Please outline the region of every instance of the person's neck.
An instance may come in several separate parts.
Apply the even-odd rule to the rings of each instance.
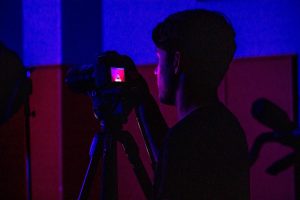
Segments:
[[[217,94],[216,92],[209,94],[201,93],[203,94],[198,94],[195,92],[194,94],[181,91],[180,89],[177,93],[176,98],[176,104],[178,116],[180,120],[184,118],[188,115],[195,110],[199,108],[208,106],[215,103],[219,101],[218,98]]]

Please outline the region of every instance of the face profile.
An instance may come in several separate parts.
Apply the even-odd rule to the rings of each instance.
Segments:
[[[213,99],[217,99],[217,90],[232,60],[236,49],[235,38],[235,32],[229,21],[221,13],[204,10],[188,10],[172,14],[157,25],[152,32],[152,39],[158,50],[159,65],[158,74],[159,95],[161,102],[169,105],[186,104],[186,106],[193,107],[192,104],[209,104]]]
[[[156,68],[157,83],[159,95],[160,102],[169,105],[173,105],[175,104],[176,92],[176,80],[175,67],[171,57],[168,54],[165,50],[158,48],[156,53],[158,58],[157,70]]]

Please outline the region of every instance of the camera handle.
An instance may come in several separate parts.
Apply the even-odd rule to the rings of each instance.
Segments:
[[[117,141],[119,141],[123,146],[128,156],[129,160],[133,166],[133,169],[146,198],[148,199],[152,199],[152,184],[150,179],[147,173],[139,156],[138,148],[136,143],[130,133],[121,130],[121,125],[117,125],[121,123],[108,123],[102,122],[103,131],[96,133],[93,139],[90,150],[90,160],[85,176],[78,199],[79,200],[87,200],[92,186],[93,179],[96,173],[98,164],[100,159],[102,160],[101,183],[101,192],[100,196],[101,200],[117,200],[118,198],[117,168]]]

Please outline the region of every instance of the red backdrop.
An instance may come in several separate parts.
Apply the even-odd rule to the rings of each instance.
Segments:
[[[43,67],[33,71],[33,94],[31,98],[31,106],[37,116],[31,119],[32,170],[33,190],[33,199],[76,199],[78,194],[89,159],[88,154],[90,143],[94,134],[99,128],[98,122],[94,119],[91,108],[90,101],[87,97],[72,93],[63,83],[63,70],[58,67]],[[293,56],[275,56],[269,57],[237,59],[232,64],[230,69],[219,90],[219,95],[222,101],[236,114],[245,130],[248,141],[249,147],[253,144],[254,139],[261,133],[269,129],[255,121],[250,114],[251,103],[261,97],[265,97],[273,101],[285,110],[293,120],[296,115],[296,108],[295,65]],[[25,199],[25,173],[23,116],[20,110],[10,122],[0,127],[1,162],[0,193],[4,199]],[[294,199],[293,167],[275,177],[268,175],[264,172],[265,168],[292,150],[277,144],[268,144],[263,148],[260,158],[251,170],[251,195],[253,200],[278,199]],[[120,200],[131,199],[144,199],[143,195],[123,150],[119,146],[118,163],[119,190]],[[130,131],[138,143],[143,161],[151,177],[153,176],[144,143],[135,121],[135,116],[132,114],[124,128]],[[153,73],[154,65],[140,67],[139,69],[147,81],[154,96],[157,96],[157,91],[155,77]],[[172,107],[159,105],[169,125],[176,123],[176,110]],[[93,191],[94,197],[98,192],[99,184],[97,183]],[[15,198],[7,198],[15,195],[20,195]],[[98,175],[97,180],[101,179]]]

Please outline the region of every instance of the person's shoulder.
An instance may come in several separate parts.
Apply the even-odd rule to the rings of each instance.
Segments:
[[[221,114],[222,115],[231,113],[225,106],[223,103],[219,102],[215,102],[207,106],[197,108],[190,113],[173,126],[170,130],[175,132],[178,130],[188,128],[190,129],[196,126],[195,127],[208,124],[206,123],[211,121],[211,118],[216,117]]]
[[[205,127],[207,123],[206,121],[207,115],[207,109],[205,108],[197,108],[185,117],[178,122],[172,127],[169,130],[168,136],[170,140],[182,141],[186,141],[187,139],[188,138],[196,136],[199,137],[202,131]]]
[[[206,139],[202,137],[214,137],[214,133],[215,134],[221,131],[222,132],[244,132],[240,125],[239,121],[235,115],[221,102],[217,102],[205,107],[200,107],[196,109],[172,127],[169,131],[169,137],[177,140],[182,139],[188,136],[191,137]]]

